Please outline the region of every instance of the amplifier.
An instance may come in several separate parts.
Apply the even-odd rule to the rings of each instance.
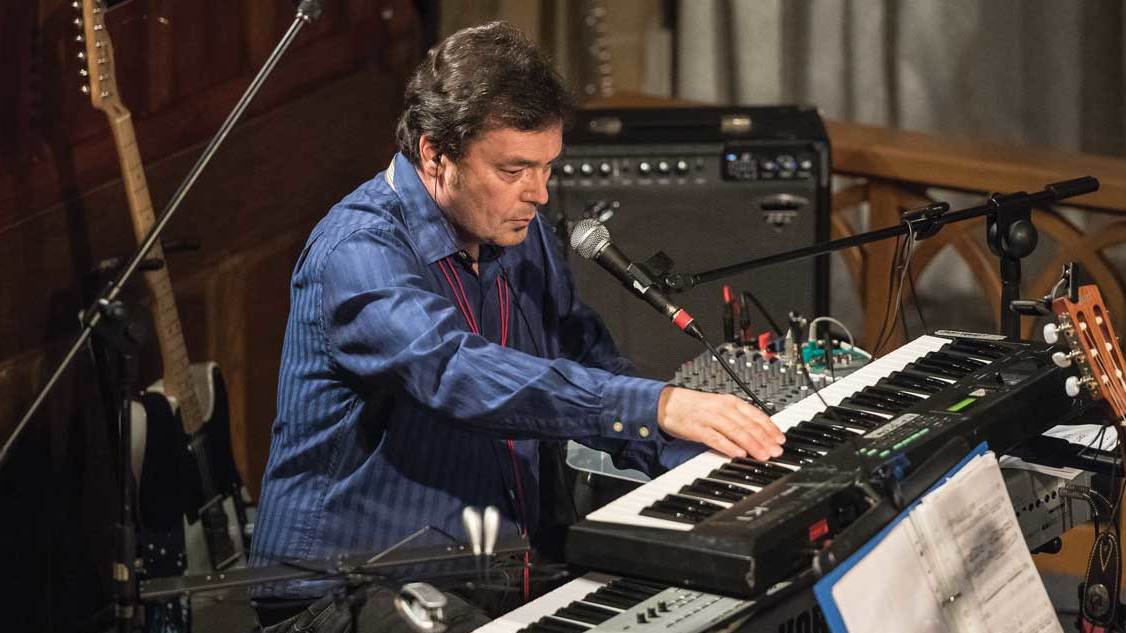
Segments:
[[[815,109],[795,106],[649,109],[591,109],[579,111],[565,135],[565,147],[549,182],[550,201],[544,210],[567,244],[566,226],[586,217],[598,218],[608,227],[613,242],[635,261],[643,261],[661,250],[673,260],[675,272],[700,272],[825,241],[829,233],[831,149],[821,118]],[[669,323],[593,263],[570,257],[580,297],[603,317],[623,353],[634,361],[642,375],[665,380],[671,377],[681,362],[700,353],[699,343],[676,332]],[[710,339],[718,342],[722,334],[722,284],[753,292],[783,328],[788,311],[795,310],[809,317],[828,313],[828,259],[823,257],[750,271],[675,295],[672,299],[693,315]],[[767,330],[767,320],[752,312],[757,329]]]

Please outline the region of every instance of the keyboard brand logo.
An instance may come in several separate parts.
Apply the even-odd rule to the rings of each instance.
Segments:
[[[735,520],[747,522],[752,521],[769,512],[770,508],[766,506],[755,506],[744,511],[738,516],[737,516]]]

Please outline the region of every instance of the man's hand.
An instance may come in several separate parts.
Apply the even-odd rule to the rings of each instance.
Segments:
[[[657,419],[659,427],[668,434],[678,438],[702,443],[730,457],[744,457],[748,455],[761,461],[780,455],[785,438],[783,434],[764,412],[735,396],[706,393],[683,388],[667,387],[660,394]]]

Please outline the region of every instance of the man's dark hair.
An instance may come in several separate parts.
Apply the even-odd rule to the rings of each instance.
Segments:
[[[428,135],[442,156],[455,161],[463,157],[470,142],[487,131],[502,128],[511,128],[523,131],[539,131],[555,123],[565,123],[573,106],[572,97],[556,71],[530,40],[510,24],[498,21],[457,31],[429,51],[426,59],[419,66],[406,88],[404,110],[399,120],[396,135],[400,151],[416,166],[420,166],[419,143],[421,136]]]

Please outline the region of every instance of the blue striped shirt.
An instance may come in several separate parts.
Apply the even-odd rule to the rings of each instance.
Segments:
[[[531,223],[526,241],[512,248],[482,247],[478,274],[458,258],[451,228],[407,159],[397,154],[390,169],[365,183],[332,208],[311,233],[291,278],[291,305],[282,354],[277,408],[252,547],[251,565],[296,559],[325,559],[341,554],[379,551],[428,524],[463,539],[460,517],[464,505],[499,507],[503,536],[518,533],[525,523],[534,534],[539,516],[538,440],[571,438],[610,452],[619,466],[655,473],[684,459],[684,451],[672,449],[655,425],[657,400],[664,383],[623,375],[630,369],[597,316],[579,300],[558,242],[539,218]],[[480,334],[472,333],[439,262],[450,261],[467,297]],[[501,346],[499,277],[510,294],[507,346]],[[307,593],[308,583],[274,593]]]

